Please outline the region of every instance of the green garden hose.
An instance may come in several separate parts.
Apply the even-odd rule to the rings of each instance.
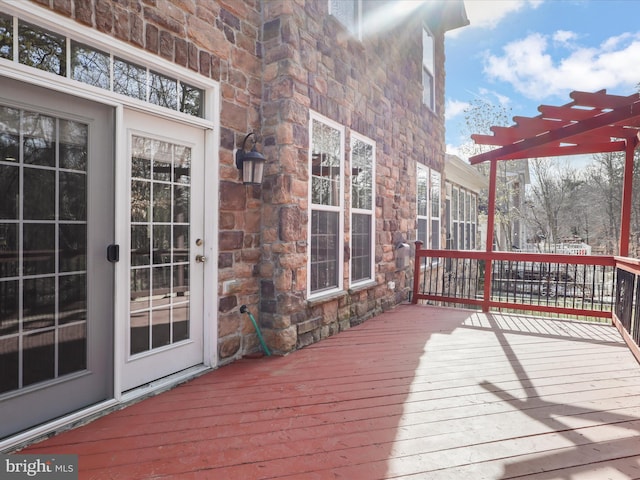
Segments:
[[[258,325],[255,319],[252,314],[248,309],[246,305],[242,305],[240,308],[240,313],[247,313],[252,322],[265,355],[270,356],[271,354],[263,338],[262,334]]]

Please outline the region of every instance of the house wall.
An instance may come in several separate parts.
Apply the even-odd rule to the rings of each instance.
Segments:
[[[400,27],[357,40],[328,12],[328,1],[265,1],[263,41],[264,55],[263,131],[266,156],[274,161],[269,164],[263,191],[264,198],[262,239],[260,316],[270,343],[276,351],[286,351],[312,343],[377,314],[408,298],[411,287],[411,269],[397,269],[394,247],[400,242],[414,240],[416,224],[415,162],[420,161],[442,172],[444,159],[443,34],[436,31],[437,115],[422,104],[422,24],[418,16],[405,21]],[[345,215],[345,238],[344,293],[313,301],[306,301],[307,257],[306,228],[308,220],[308,151],[310,142],[308,128],[310,109],[346,127],[346,146],[353,131],[375,140],[377,148],[376,169],[375,286],[354,291],[348,289],[349,214]],[[349,172],[347,150],[344,169]],[[348,192],[348,175],[343,189]]]
[[[328,14],[327,0],[175,0],[29,0],[141,49],[220,82],[221,94],[219,164],[219,192],[218,321],[218,364],[230,362],[259,347],[251,322],[238,308],[246,304],[261,325],[268,344],[275,353],[285,353],[326,337],[381,312],[406,299],[411,289],[411,268],[396,268],[395,244],[415,239],[415,162],[421,162],[442,172],[444,160],[444,34],[431,28],[436,40],[436,114],[422,104],[421,69],[421,19],[415,14],[399,27],[358,40],[350,36],[339,22]],[[377,142],[375,284],[351,292],[346,277],[342,294],[312,301],[306,300],[307,260],[309,115],[312,110],[346,127],[347,161],[350,132],[358,132]],[[260,148],[269,161],[263,186],[243,186],[233,156],[248,132],[257,132]],[[345,209],[345,252],[349,247],[349,209]],[[344,273],[348,277],[348,257],[346,253]]]

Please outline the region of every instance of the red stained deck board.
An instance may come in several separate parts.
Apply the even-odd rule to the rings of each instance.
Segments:
[[[640,369],[612,326],[509,315],[486,315],[468,311],[404,305],[342,333],[284,357],[240,361],[207,374],[161,394],[30,447],[29,452],[79,453],[81,478],[169,478],[254,479],[263,478],[346,479],[407,478],[450,479],[500,478],[507,471],[526,476],[540,473],[547,463],[585,475],[587,458],[600,469],[633,468],[634,444],[640,445]],[[603,444],[600,455],[592,451]]]

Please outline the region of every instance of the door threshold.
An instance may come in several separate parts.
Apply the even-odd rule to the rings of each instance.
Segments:
[[[46,439],[53,435],[82,425],[90,420],[97,418],[112,410],[120,403],[114,399],[110,399],[82,409],[12,436],[0,441],[0,453],[11,453],[19,450],[33,443]]]
[[[126,404],[147,397],[155,395],[172,388],[179,384],[203,374],[211,370],[211,367],[203,365],[198,365],[175,373],[127,391],[123,392],[120,397],[120,403]]]
[[[7,438],[0,440],[0,454],[16,452],[29,445],[45,439],[55,434],[78,427],[95,419],[125,407],[130,403],[155,395],[172,388],[179,384],[212,370],[212,368],[204,365],[197,365],[123,393],[119,399],[110,399],[96,404],[35,427]]]

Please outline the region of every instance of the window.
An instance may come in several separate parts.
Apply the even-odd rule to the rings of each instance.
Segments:
[[[373,229],[374,221],[374,182],[375,148],[372,142],[358,137],[352,134],[351,149],[351,245],[351,284],[372,280],[374,269],[374,257],[373,253],[374,243]]]
[[[310,135],[311,140],[310,159],[311,186],[310,191],[310,207],[311,211],[309,232],[310,244],[308,279],[309,294],[313,295],[335,291],[342,289],[342,275],[343,253],[342,243],[344,198],[341,188],[343,184],[343,162],[344,128],[317,115],[311,114]]]
[[[422,77],[423,87],[423,103],[429,107],[430,109],[435,111],[435,77],[434,44],[434,39],[430,32],[426,29],[423,29],[422,41],[423,51]]]
[[[329,13],[336,18],[357,38],[361,38],[360,31],[362,4],[361,0],[329,0]]]
[[[451,205],[452,203],[450,223],[451,227],[450,234],[454,237],[450,248],[460,250],[472,250],[476,249],[477,245],[476,237],[477,233],[477,194],[460,187],[451,186]]]
[[[25,65],[57,75],[70,78],[79,82],[121,94],[200,118],[204,117],[204,90],[187,84],[176,78],[170,77],[154,72],[147,68],[119,58],[114,55],[77,42],[62,35],[25,22],[15,17],[0,14],[0,59],[12,60]],[[13,40],[14,25],[17,25],[17,49],[13,48]]]
[[[428,194],[429,188],[429,169],[418,163],[417,172],[417,188],[416,192],[417,202],[417,232],[416,239],[422,242],[422,248],[429,248],[428,236],[429,228]]]
[[[430,187],[431,195],[431,249],[440,249],[441,235],[440,225],[441,219],[441,194],[440,173],[431,169],[431,183]]]

